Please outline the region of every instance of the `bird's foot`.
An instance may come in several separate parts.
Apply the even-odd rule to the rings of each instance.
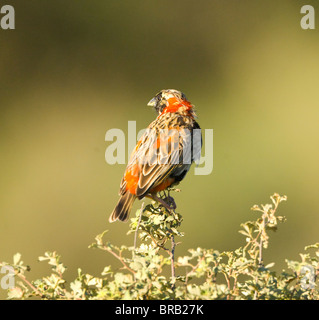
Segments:
[[[173,210],[175,210],[177,208],[174,198],[169,195],[163,199],[164,202],[168,204],[169,207]]]
[[[167,196],[163,199],[159,197],[154,194],[151,194],[147,196],[160,204],[164,207],[165,207],[170,213],[172,209],[174,211],[176,208],[177,207],[175,202],[173,198],[174,197],[169,196],[169,195]]]

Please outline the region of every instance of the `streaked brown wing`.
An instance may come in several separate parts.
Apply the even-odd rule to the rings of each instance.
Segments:
[[[181,147],[183,140],[179,135],[177,130],[160,130],[157,128],[148,128],[140,139],[132,153],[127,167],[126,172],[137,165],[139,170],[139,175],[138,184],[136,188],[136,196],[141,197],[147,193],[152,188],[162,183],[173,171],[181,166],[180,163],[182,151]],[[125,194],[127,184],[124,174],[120,188],[120,194]]]

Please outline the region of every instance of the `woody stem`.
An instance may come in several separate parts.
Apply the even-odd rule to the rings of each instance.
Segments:
[[[170,255],[171,259],[171,267],[172,283],[172,290],[176,289],[175,288],[175,274],[174,257],[176,244],[175,241],[173,234],[171,237],[171,243],[172,243]]]

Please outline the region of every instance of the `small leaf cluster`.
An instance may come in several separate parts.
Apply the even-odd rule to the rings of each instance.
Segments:
[[[131,219],[130,229],[127,234],[134,233],[139,229],[139,238],[143,241],[147,241],[151,240],[156,243],[164,245],[172,236],[182,237],[185,235],[178,230],[183,220],[181,215],[172,210],[170,212],[162,206],[156,206],[154,201],[153,203],[146,206],[142,214],[141,209],[137,211],[136,217]]]
[[[274,262],[264,263],[264,251],[268,250],[271,232],[276,231],[280,223],[285,221],[284,217],[277,214],[279,204],[288,198],[274,193],[269,204],[251,207],[253,211],[258,214],[256,218],[241,224],[240,233],[245,237],[242,245],[235,250],[219,252],[218,250],[201,248],[189,249],[187,255],[176,257],[177,240],[185,236],[180,230],[182,219],[181,215],[154,202],[140,209],[131,220],[129,234],[134,234],[134,244],[130,246],[123,245],[117,246],[106,239],[107,231],[97,235],[90,248],[104,251],[118,261],[119,267],[105,266],[100,275],[96,276],[85,273],[79,268],[75,280],[69,283],[64,278],[65,267],[61,261],[61,257],[55,252],[46,252],[39,260],[47,263],[51,268],[51,274],[34,281],[27,280],[27,274],[30,268],[24,265],[20,254],[16,254],[12,264],[1,263],[2,266],[11,266],[14,270],[15,286],[8,290],[8,299],[27,299],[31,298],[77,300],[123,299],[128,300],[154,299],[159,300],[185,300],[222,299],[235,300],[253,299],[257,300],[280,299],[304,299],[315,300],[319,298],[318,286],[319,264],[319,243],[305,247],[305,252],[300,254],[300,262],[286,259],[287,269],[278,273],[274,270]]]

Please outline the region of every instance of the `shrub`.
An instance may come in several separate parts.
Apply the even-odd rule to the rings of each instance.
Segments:
[[[170,212],[162,206],[154,203],[142,207],[131,220],[129,233],[134,233],[134,246],[117,246],[105,240],[107,232],[98,235],[90,248],[102,250],[114,256],[123,266],[118,270],[113,270],[111,266],[106,266],[99,277],[87,274],[78,269],[78,274],[74,281],[68,284],[64,278],[65,267],[61,261],[61,257],[55,252],[47,252],[38,260],[47,262],[52,268],[51,274],[35,281],[28,281],[26,274],[31,269],[23,264],[20,253],[15,255],[12,264],[2,263],[2,267],[13,268],[16,281],[15,287],[8,290],[8,299],[24,299],[37,297],[44,299],[113,299],[139,300],[144,299],[166,300],[240,299],[318,299],[317,278],[319,270],[319,243],[305,247],[306,253],[300,254],[301,261],[286,260],[288,270],[278,274],[272,270],[274,263],[264,263],[262,254],[268,247],[270,231],[276,231],[279,223],[285,221],[284,217],[277,215],[278,205],[287,198],[274,193],[270,204],[251,207],[259,215],[256,220],[243,223],[239,232],[245,237],[244,245],[233,251],[220,252],[215,249],[188,249],[189,255],[176,258],[175,251],[177,244],[176,239],[183,237],[183,233],[179,230],[182,222],[182,216],[174,211]],[[141,244],[136,246],[139,237]]]

